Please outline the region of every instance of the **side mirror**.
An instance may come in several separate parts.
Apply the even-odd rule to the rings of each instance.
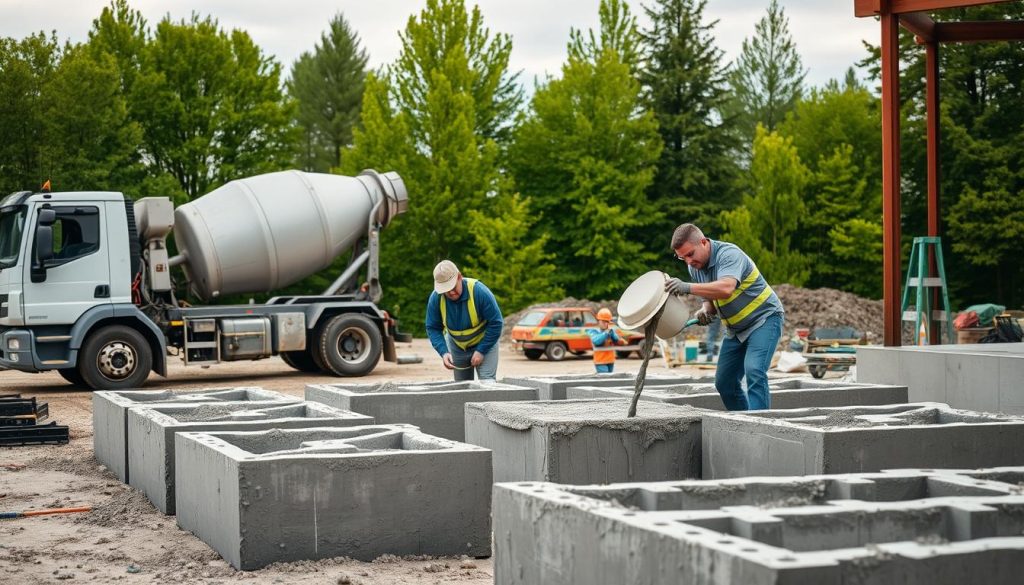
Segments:
[[[56,212],[52,209],[41,209],[38,214],[34,245],[35,257],[30,271],[31,281],[35,283],[44,282],[46,278],[46,262],[53,258],[53,225],[56,220]]]

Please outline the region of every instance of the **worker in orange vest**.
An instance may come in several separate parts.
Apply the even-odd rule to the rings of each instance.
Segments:
[[[610,310],[602,307],[597,313],[598,329],[588,329],[588,333],[593,345],[593,359],[597,373],[613,373],[616,356],[615,349],[607,349],[616,345],[626,345],[626,341],[616,333],[612,325],[613,316]]]

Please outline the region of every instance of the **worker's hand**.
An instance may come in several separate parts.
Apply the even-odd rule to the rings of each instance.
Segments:
[[[443,363],[446,368],[450,370],[454,370],[455,366],[452,360],[452,357],[450,353],[443,354]]]
[[[474,367],[480,366],[484,359],[484,355],[478,351],[474,351],[474,352],[471,358],[471,365]]]
[[[705,309],[703,308],[694,313],[693,317],[697,319],[698,323],[703,326],[709,325],[714,319],[714,315]]]
[[[678,278],[672,278],[665,281],[665,291],[671,294],[679,296],[690,293],[691,288],[691,284],[683,281]]]
[[[628,341],[625,339],[621,337],[618,340],[618,345],[628,345]]]

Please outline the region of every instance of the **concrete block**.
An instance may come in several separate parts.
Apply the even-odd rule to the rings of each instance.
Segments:
[[[465,437],[464,405],[468,402],[515,401],[537,400],[537,389],[503,383],[472,381],[453,382],[448,381],[441,383],[412,384],[392,383],[365,385],[307,385],[305,399],[372,416],[378,424],[410,424],[416,426],[429,435],[462,442]]]
[[[493,453],[494,475],[496,481],[551,481],[570,484],[608,483],[620,481],[646,481],[700,477],[700,419],[703,411],[684,406],[646,402],[639,403],[637,418],[626,418],[629,400],[612,399],[608,400],[576,400],[466,404],[466,442],[491,449]]]
[[[849,383],[796,378],[769,382],[773,409],[781,409],[867,405],[900,404],[908,401],[908,391],[906,386]],[[685,405],[716,410],[724,410],[724,405],[713,383],[709,384],[687,384],[646,387],[641,395],[641,400]],[[613,387],[574,386],[566,389],[567,399],[612,398],[631,398],[635,389],[627,386]]]
[[[372,424],[374,418],[310,402],[269,406],[255,403],[236,403],[185,405],[167,405],[130,408],[128,414],[129,465],[132,470],[129,484],[145,494],[162,513],[175,514],[175,472],[174,435],[179,432],[218,431],[234,431],[320,427],[345,427]]]
[[[999,411],[1007,414],[1024,415],[1024,356],[1011,359],[1003,359],[999,361],[999,373],[1000,377],[999,388]]]
[[[635,373],[612,373],[608,374],[538,376],[524,377],[506,377],[501,381],[504,383],[538,388],[538,400],[566,400],[568,388],[576,386],[608,387],[627,386],[635,384]],[[695,376],[669,375],[650,373],[645,377],[645,388],[654,386],[687,384],[714,383],[714,375],[706,376]]]
[[[997,412],[999,408],[999,363],[1003,358],[995,356],[970,354],[946,353],[941,355],[945,358],[947,381],[946,403],[955,404],[959,408],[989,412]],[[931,354],[919,353],[913,355],[913,360],[923,362],[925,356],[931,357]]]
[[[1018,583],[1024,560],[1024,499],[1017,485],[936,470],[901,470],[888,473],[705,481],[618,484],[607,486],[568,486],[536,482],[498,483],[494,489],[495,585],[568,585],[584,583],[594,585],[699,583],[704,585],[861,584],[951,585],[963,583]],[[946,486],[962,485],[962,495],[951,495]]]
[[[289,429],[254,432],[178,433],[175,464],[179,470],[178,526],[195,534],[239,570],[257,569],[271,563],[343,556],[368,561],[384,554],[489,556],[491,551],[490,499],[491,481],[490,453],[485,449],[429,436],[406,424],[344,428]]]
[[[92,394],[93,410],[94,450],[97,460],[117,476],[120,481],[127,483],[129,479],[127,429],[129,408],[137,406],[172,404],[194,404],[227,402],[244,403],[285,403],[300,402],[300,398],[254,387],[237,387],[233,388],[213,388],[177,393],[168,390],[148,391],[97,391]]]
[[[1024,418],[952,409],[939,403],[915,403],[901,406],[868,406],[739,412],[706,412],[703,422],[703,478],[710,479],[764,475],[771,476],[874,471],[904,467],[950,468],[955,467],[1011,465],[1024,463],[1024,450],[1009,447],[1024,444]]]

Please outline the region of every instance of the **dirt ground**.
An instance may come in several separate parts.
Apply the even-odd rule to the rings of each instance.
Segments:
[[[340,558],[313,562],[282,563],[249,573],[234,570],[203,542],[177,527],[174,517],[161,515],[144,496],[119,482],[93,456],[91,392],[74,389],[55,373],[31,374],[0,370],[0,394],[20,393],[49,403],[50,420],[70,427],[71,442],[67,445],[0,448],[0,512],[65,507],[92,506],[92,512],[0,521],[0,582],[20,584],[82,582],[152,583],[157,582],[190,583],[445,584],[492,584],[492,561],[454,558],[401,558],[386,556],[369,563]],[[212,387],[257,386],[301,397],[307,383],[333,383],[339,379],[298,373],[276,358],[199,368],[186,368],[175,358],[169,358],[170,377],[151,376],[145,388],[181,390]],[[410,344],[400,344],[398,355],[416,354],[424,358],[423,363],[400,365],[382,361],[371,375],[357,381],[368,383],[451,379],[427,341],[418,339]],[[563,362],[532,361],[503,347],[498,376],[593,373],[591,357],[571,357]],[[638,359],[618,360],[616,371],[636,372],[642,362]],[[662,359],[652,361],[649,372],[669,372]],[[687,367],[670,370],[676,374],[698,373],[698,368]]]

